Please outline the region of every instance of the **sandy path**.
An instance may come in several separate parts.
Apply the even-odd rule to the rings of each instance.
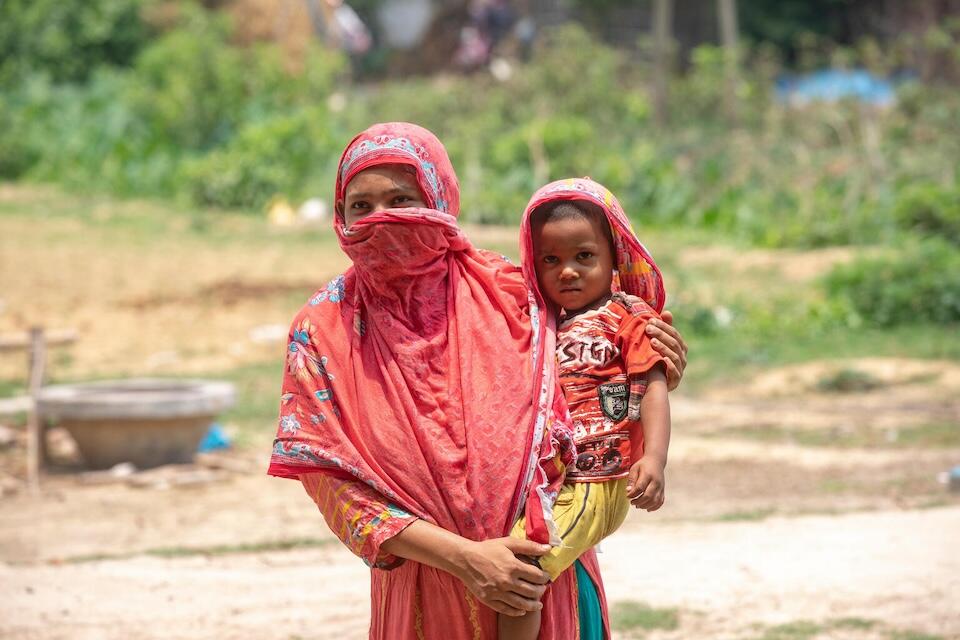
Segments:
[[[960,611],[955,602],[960,589],[960,506],[919,511],[891,511],[828,517],[773,518],[762,522],[697,524],[653,524],[644,530],[619,533],[605,544],[601,558],[610,601],[637,600],[681,610],[681,628],[671,638],[740,637],[754,624],[770,625],[799,620],[826,620],[855,616],[889,625],[960,639]],[[0,637],[41,639],[180,638],[348,639],[365,637],[367,573],[362,564],[339,547],[297,551],[168,559],[145,557],[57,566],[0,566]]]
[[[718,631],[734,630],[753,623],[776,624],[805,619],[816,620],[856,617],[879,620],[893,626],[960,638],[960,609],[956,595],[960,592],[960,506],[922,511],[890,511],[837,516],[773,518],[758,523],[692,524],[664,526],[615,536],[605,543],[601,561],[610,600],[637,599],[658,606],[706,613],[706,619],[696,626],[704,633],[688,637],[716,637]]]

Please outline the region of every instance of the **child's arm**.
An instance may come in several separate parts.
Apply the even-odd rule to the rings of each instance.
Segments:
[[[659,363],[646,374],[647,382],[646,389],[640,404],[640,416],[643,427],[641,443],[639,425],[634,423],[631,430],[631,451],[643,451],[643,456],[631,465],[627,487],[628,497],[635,507],[653,511],[659,509],[664,501],[665,480],[664,475],[670,436],[670,413],[666,378],[663,363]]]

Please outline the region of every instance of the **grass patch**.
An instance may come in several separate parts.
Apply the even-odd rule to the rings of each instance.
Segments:
[[[896,443],[909,446],[936,447],[960,447],[960,424],[943,422],[924,425],[899,430]]]
[[[776,510],[772,508],[762,508],[751,510],[730,512],[722,514],[716,518],[717,521],[724,522],[744,522],[761,521],[775,514]]]
[[[878,629],[884,633],[889,640],[946,640],[940,636],[933,635],[907,630],[893,630],[885,629],[881,623],[875,620],[854,617],[850,617],[816,623],[811,621],[797,621],[771,627],[764,630],[761,635],[755,637],[755,640],[808,640],[826,632],[833,630],[870,631]]]
[[[237,404],[219,418],[222,422],[235,424],[239,429],[237,446],[243,446],[258,432],[266,430],[272,433],[277,420],[283,368],[284,364],[281,358],[269,361],[243,366],[230,370],[210,373],[208,377],[214,377],[232,382],[237,388]]]
[[[878,621],[860,618],[853,617],[849,618],[843,618],[831,624],[831,628],[844,629],[869,630],[874,628],[878,625]]]
[[[823,625],[807,621],[798,621],[772,627],[765,630],[761,636],[758,636],[756,640],[807,640],[822,632],[826,629]]]
[[[838,494],[848,492],[851,488],[850,483],[838,478],[826,478],[819,481],[818,487],[821,492],[831,494]]]
[[[818,390],[825,392],[846,393],[869,391],[883,386],[882,382],[869,374],[856,369],[845,368],[825,376],[818,381],[816,386]]]
[[[59,246],[76,246],[81,231],[87,247],[114,247],[117,243],[151,250],[164,243],[179,246],[184,242],[205,251],[213,242],[222,248],[231,246],[255,248],[278,244],[287,247],[315,251],[335,250],[338,243],[330,223],[312,227],[278,228],[270,224],[265,215],[252,215],[234,211],[207,209],[180,205],[173,201],[113,198],[107,196],[64,191],[52,186],[40,186],[35,189],[25,189],[8,200],[0,201],[0,222],[4,231],[14,237],[27,235],[27,230],[42,234],[43,242]]]
[[[749,378],[764,370],[772,368],[811,361],[865,357],[899,357],[903,358],[960,360],[960,341],[956,340],[958,327],[946,325],[917,325],[887,329],[837,327],[829,330],[804,332],[800,329],[787,327],[778,337],[768,336],[755,332],[750,326],[732,325],[729,330],[712,333],[703,333],[696,331],[678,309],[677,323],[690,347],[689,365],[685,373],[683,388],[696,391],[716,382],[722,382],[735,370],[739,379]]]
[[[760,426],[738,427],[707,434],[707,437],[731,437],[774,443],[818,447],[880,449],[913,448],[949,448],[960,447],[960,425],[945,422],[921,425],[892,430],[879,430],[866,427],[858,428],[789,429],[776,426]]]
[[[105,553],[74,556],[52,563],[61,563],[74,564],[115,560],[122,560],[140,556],[148,556],[164,558],[175,558],[201,556],[216,556],[270,552],[309,548],[321,548],[337,542],[334,538],[300,538],[288,540],[268,542],[225,545],[217,545],[206,547],[164,547],[135,552],[114,554]]]
[[[893,632],[888,636],[890,640],[947,640],[944,636],[928,634],[910,630],[898,630]]]
[[[613,629],[620,631],[645,630],[676,630],[679,625],[679,617],[677,609],[673,608],[659,609],[638,601],[620,601],[614,603],[610,611],[610,618]]]
[[[0,379],[0,398],[7,398],[19,396],[26,393],[26,388],[25,384],[26,372],[24,375],[24,380],[8,379]]]

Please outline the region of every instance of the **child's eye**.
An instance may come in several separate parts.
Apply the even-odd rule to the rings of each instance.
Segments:
[[[555,256],[544,256],[543,258],[543,262],[547,264],[555,264],[558,262],[558,258]]]
[[[580,260],[587,260],[591,259],[594,255],[592,252],[584,251],[578,253],[577,258]]]

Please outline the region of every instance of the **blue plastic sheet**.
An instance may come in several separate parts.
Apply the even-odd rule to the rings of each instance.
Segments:
[[[211,424],[207,432],[198,446],[198,452],[203,453],[218,450],[226,449],[230,447],[232,443],[221,424],[215,422]]]
[[[776,98],[781,102],[794,105],[801,105],[817,101],[834,102],[846,99],[853,99],[863,103],[879,106],[889,106],[895,103],[896,97],[895,83],[891,79],[880,77],[866,70],[860,69],[847,70],[835,69],[827,69],[801,75],[782,76],[776,80]]]

